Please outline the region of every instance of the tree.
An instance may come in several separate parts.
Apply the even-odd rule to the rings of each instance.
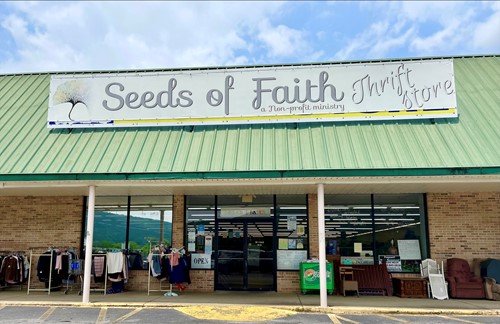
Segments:
[[[82,103],[87,107],[86,101],[89,95],[89,87],[84,81],[80,80],[72,80],[65,82],[58,86],[53,96],[53,104],[69,103],[73,104],[68,114],[69,121],[74,119],[70,118],[74,108],[78,103]]]

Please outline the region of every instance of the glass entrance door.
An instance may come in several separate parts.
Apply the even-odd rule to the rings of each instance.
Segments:
[[[275,268],[273,254],[273,221],[249,220],[242,220],[220,221],[218,227],[218,234],[217,243],[218,251],[216,265],[216,289],[221,290],[275,290]]]

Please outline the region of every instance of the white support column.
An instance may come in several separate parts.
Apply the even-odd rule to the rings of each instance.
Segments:
[[[324,204],[324,184],[318,184],[317,191],[317,197],[318,219],[318,229],[319,251],[319,257],[320,291],[320,307],[324,308],[328,307],[327,300],[327,288],[326,259],[325,236],[325,227]]]
[[[88,304],[89,302],[90,289],[91,271],[92,257],[93,243],[94,221],[95,197],[95,186],[89,186],[88,207],[88,212],[86,234],[84,270],[83,295],[82,303]]]

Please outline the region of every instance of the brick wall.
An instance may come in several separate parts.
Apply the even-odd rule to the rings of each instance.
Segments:
[[[44,252],[50,247],[56,247],[61,249],[72,248],[80,249],[81,227],[82,219],[83,197],[0,197],[0,251],[22,251],[28,254],[30,249],[37,253]]]
[[[210,292],[214,291],[214,270],[190,270],[190,274],[191,284],[187,286],[189,291],[206,292]],[[129,279],[126,285],[126,289],[132,291],[144,291],[147,295],[148,289],[148,271],[136,270],[129,270]],[[161,282],[155,278],[151,277],[149,279],[150,294],[157,295],[169,290],[170,286],[168,280]],[[179,290],[174,285],[172,291],[176,292]]]
[[[299,271],[277,271],[277,293],[296,293],[300,291],[300,276]]]
[[[134,291],[145,291],[147,294],[148,288],[148,271],[140,270],[128,270],[128,278],[127,282],[125,286],[127,290]],[[150,290],[160,290],[160,282],[156,278],[150,277]],[[168,281],[162,283],[161,288],[164,290],[169,288]]]
[[[190,270],[190,274],[191,284],[188,289],[191,291],[206,292],[214,292],[214,270]]]
[[[431,257],[439,262],[443,260],[445,264],[447,258],[456,257],[468,260],[471,265],[474,258],[500,258],[500,193],[428,193],[427,198],[430,250]]]

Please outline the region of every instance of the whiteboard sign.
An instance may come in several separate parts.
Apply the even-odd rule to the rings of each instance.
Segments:
[[[420,245],[419,240],[398,240],[398,249],[401,260],[421,260],[421,256]]]
[[[307,260],[307,250],[277,250],[277,264],[278,270],[300,270],[300,263]]]

